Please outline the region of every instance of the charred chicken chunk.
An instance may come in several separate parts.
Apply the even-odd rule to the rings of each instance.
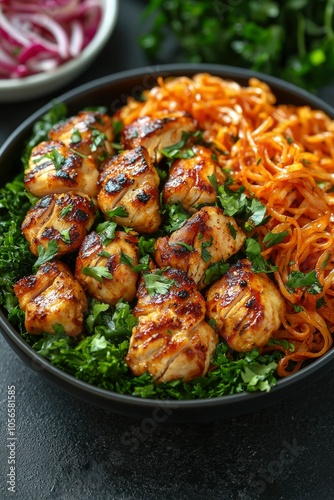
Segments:
[[[81,111],[78,114],[63,121],[54,126],[49,133],[50,139],[62,141],[67,146],[73,150],[86,157],[92,157],[98,166],[102,161],[113,153],[111,143],[113,139],[113,130],[111,118],[107,115],[102,113],[91,111]]]
[[[122,211],[112,219],[120,225],[133,228],[136,231],[144,233],[152,233],[157,230],[161,222],[158,187],[160,181],[159,176],[149,157],[145,148],[141,147],[124,152],[108,160],[105,164],[101,173],[99,181],[101,189],[98,196],[98,203],[101,209],[106,216],[112,211],[118,208]]]
[[[77,258],[76,263],[75,277],[89,293],[93,297],[103,302],[114,305],[121,299],[128,301],[132,301],[136,293],[136,286],[138,274],[132,270],[132,265],[138,264],[138,256],[137,237],[133,234],[127,234],[121,231],[116,231],[115,236],[112,240],[108,240],[104,241],[101,235],[94,231],[84,239]]]
[[[42,246],[45,250],[50,242],[56,241],[58,249],[57,255],[58,257],[77,250],[94,222],[95,214],[95,207],[88,196],[74,192],[68,192],[61,194],[51,194],[44,197],[38,201],[34,207],[29,210],[22,224],[22,231],[30,244],[30,249],[33,254],[39,256],[38,246]]]
[[[25,277],[19,280],[14,286],[14,291],[18,299],[20,308],[25,312],[25,326],[28,333],[38,335],[44,333],[54,334],[57,326],[61,325],[65,333],[69,336],[77,336],[83,332],[84,324],[84,314],[87,309],[87,300],[84,291],[79,283],[75,280],[68,267],[63,263],[56,261],[51,261],[40,266],[37,274]]]
[[[98,190],[97,184],[99,173],[92,156],[83,157],[70,150],[62,141],[43,141],[33,149],[29,161],[28,168],[25,173],[24,182],[27,189],[35,196],[40,198],[51,193],[61,193],[74,190],[82,192],[92,197],[96,197]]]
[[[274,332],[278,330],[285,312],[285,306],[284,301],[274,284],[265,273],[256,274],[252,271],[250,261],[242,260],[231,267],[227,274],[212,286],[207,293],[207,316],[215,320],[219,334],[226,340],[230,347],[239,352],[248,351],[256,347],[260,347],[266,344]]]
[[[245,235],[237,225],[233,217],[225,216],[219,208],[207,206],[203,208],[187,220],[182,228],[172,233],[170,237],[166,236],[157,239],[155,246],[155,259],[158,265],[163,268],[169,266],[182,270],[197,284],[199,289],[203,289],[206,285],[205,278],[205,274],[210,265],[222,261],[226,260],[239,251],[242,246],[245,239]]]
[[[205,302],[203,297],[196,289],[194,282],[188,278],[184,272],[174,269],[169,269],[159,274],[155,271],[143,274],[140,281],[137,294],[138,301],[133,313],[138,319],[138,324],[133,329],[128,354],[126,358],[127,363],[134,375],[138,376],[146,372],[150,373],[157,382],[166,382],[177,379],[187,381],[199,376],[203,376],[207,373],[217,342],[217,335],[213,328],[204,320],[205,314]],[[159,281],[163,289],[159,291],[152,291],[152,283]]]
[[[189,213],[194,213],[199,205],[206,205],[215,203],[216,199],[216,192],[214,186],[210,180],[212,177],[216,179],[218,185],[222,185],[226,178],[218,164],[212,158],[212,154],[211,150],[202,146],[193,146],[192,149],[195,154],[194,158],[178,159],[173,162],[168,179],[163,190],[163,199],[165,204],[175,204],[179,202]]]
[[[183,132],[190,133],[195,131],[197,127],[197,123],[190,115],[183,112],[176,112],[172,114],[161,113],[160,116],[153,117],[147,116],[140,117],[128,125],[124,127],[122,134],[122,141],[124,149],[131,149],[140,146],[144,146],[147,150],[150,157],[153,163],[159,162],[162,158],[161,150],[179,142]]]

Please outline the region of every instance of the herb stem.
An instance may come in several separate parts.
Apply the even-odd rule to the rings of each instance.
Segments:
[[[306,52],[305,39],[305,19],[303,15],[299,13],[297,16],[297,44],[299,57],[302,59],[305,57],[307,50]]]
[[[324,15],[324,25],[326,30],[326,34],[328,39],[333,39],[334,37],[333,25],[334,7],[334,0],[327,0]]]

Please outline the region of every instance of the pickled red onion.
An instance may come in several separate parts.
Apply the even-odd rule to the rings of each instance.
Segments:
[[[0,79],[19,78],[53,69],[69,59],[77,57],[94,36],[101,20],[101,3],[97,0],[36,0],[32,1],[12,0],[0,0]]]

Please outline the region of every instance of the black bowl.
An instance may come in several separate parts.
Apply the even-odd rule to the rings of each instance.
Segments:
[[[96,406],[130,417],[151,419],[155,422],[172,421],[206,421],[227,418],[263,408],[286,397],[325,373],[332,367],[334,359],[334,349],[291,376],[281,380],[267,393],[244,393],[217,398],[186,401],[160,401],[127,396],[101,389],[81,381],[53,366],[34,351],[8,322],[4,312],[0,310],[0,327],[4,337],[18,355],[33,369],[72,395]],[[157,76],[191,76],[199,72],[207,72],[246,85],[250,77],[256,77],[269,84],[280,103],[300,105],[309,105],[313,108],[320,109],[334,119],[334,109],[320,99],[297,87],[275,78],[238,68],[214,65],[199,65],[179,64],[144,68],[123,72],[99,79],[79,87],[61,96],[56,101],[66,102],[70,113],[74,114],[87,105],[107,105],[113,112],[126,103],[127,96],[139,96],[143,90],[151,88],[156,82]],[[0,155],[0,173],[2,184],[12,179],[20,167],[20,156],[24,142],[30,136],[33,124],[50,109],[51,103],[39,110],[21,125],[9,138],[2,147]]]

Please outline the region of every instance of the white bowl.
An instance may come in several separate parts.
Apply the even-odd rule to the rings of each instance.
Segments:
[[[91,41],[82,51],[79,56],[64,63],[49,72],[45,72],[21,78],[4,79],[0,79],[0,102],[13,102],[26,101],[30,99],[48,94],[64,86],[75,78],[85,70],[105,45],[111,34],[114,28],[116,21],[118,9],[118,0],[100,0],[102,9],[101,22],[95,35]]]

